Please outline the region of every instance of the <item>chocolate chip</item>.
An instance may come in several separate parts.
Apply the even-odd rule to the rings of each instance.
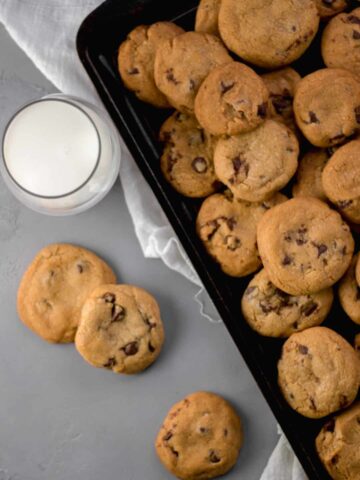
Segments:
[[[163,438],[163,441],[167,441],[171,439],[173,435],[174,434],[170,431],[169,431],[163,436],[162,440]]]
[[[173,68],[171,68],[166,71],[166,79],[170,82],[175,83],[173,84],[178,85],[180,82],[175,78]]]
[[[156,327],[156,323],[150,321],[150,319],[147,315],[141,314],[142,316],[142,318],[145,324],[149,327],[149,331],[151,331],[151,329]]]
[[[207,434],[209,431],[209,429],[204,427],[200,427],[199,429],[200,433],[205,434]]]
[[[350,206],[353,202],[352,200],[344,200],[336,202],[336,206],[341,210],[345,209]]]
[[[135,340],[135,342],[131,342],[124,346],[122,349],[127,356],[131,356],[135,355],[138,351],[138,344]]]
[[[227,437],[228,435],[228,430],[226,429],[224,429],[224,436]]]
[[[245,294],[245,295],[250,296],[256,289],[257,291],[257,287],[253,286],[250,286],[246,289]]]
[[[292,105],[293,98],[291,96],[285,95],[277,95],[273,94],[271,97],[271,100],[276,111],[280,116],[285,110],[289,109]]]
[[[337,463],[338,463],[339,457],[337,454],[333,456],[330,461],[332,465],[333,463],[333,465]]]
[[[155,348],[151,343],[152,342],[148,342],[148,348],[151,353],[155,352],[156,349]]]
[[[316,124],[320,123],[320,122],[315,113],[316,112],[310,111],[309,112],[309,117],[310,121],[307,123],[316,123]]]
[[[104,368],[108,368],[110,369],[118,364],[117,363],[117,362],[115,357],[110,357],[107,362],[103,366]]]
[[[315,402],[313,397],[310,397],[310,405],[313,410],[317,410]]]
[[[167,171],[170,175],[175,165],[180,157],[173,157],[170,153],[167,157]]]
[[[282,264],[285,266],[289,265],[293,263],[293,261],[291,257],[287,255],[285,255],[282,261]]]
[[[232,217],[228,219],[227,220],[227,225],[229,229],[229,230],[233,231],[235,227],[237,224],[236,220]]]
[[[360,25],[360,18],[354,15],[351,14],[346,17],[346,21],[347,23],[356,24]]]
[[[308,317],[313,313],[315,312],[318,306],[319,305],[315,302],[311,300],[301,306],[300,311],[301,314],[306,316],[307,317]]]
[[[82,274],[84,270],[83,266],[81,264],[77,264],[77,269],[80,274]]]
[[[196,157],[192,162],[192,166],[193,170],[200,174],[204,173],[207,171],[208,167],[206,160],[202,157]]]
[[[127,70],[127,73],[130,75],[134,75],[139,74],[139,69],[135,67],[129,70]]]
[[[270,313],[275,310],[276,310],[276,307],[273,306],[265,300],[263,300],[259,302],[259,305],[263,313],[266,314]]]
[[[221,81],[220,86],[220,90],[222,95],[223,95],[229,91],[234,87],[235,83],[236,82],[226,84],[225,82]]]
[[[196,84],[195,84],[194,80],[190,79],[189,82],[189,87],[190,91],[195,91]]]
[[[323,429],[327,432],[334,432],[335,428],[335,420],[333,419],[331,419],[324,425]]]
[[[218,463],[222,460],[221,459],[214,450],[210,450],[209,453],[209,459],[211,463]]]
[[[104,299],[106,303],[114,303],[116,298],[115,295],[109,292],[108,292],[104,294],[102,298]]]
[[[111,321],[112,323],[122,321],[125,317],[126,313],[126,309],[122,306],[117,304],[113,304],[112,311],[112,317]]]
[[[171,452],[172,452],[174,456],[179,457],[179,452],[174,449],[176,448],[172,447],[174,446],[168,445],[169,448]]]
[[[304,346],[306,345],[298,344],[298,349],[301,354],[306,355],[308,354],[308,347]]]
[[[359,32],[355,30],[353,30],[352,38],[356,40],[359,40],[360,38],[360,32]]]
[[[298,329],[298,323],[296,320],[292,325],[292,326],[294,329]]]
[[[266,117],[267,111],[267,103],[263,103],[263,104],[258,105],[257,114],[259,117],[264,118]]]
[[[232,251],[234,251],[238,249],[241,245],[241,240],[237,237],[233,235],[229,235],[225,237],[224,241],[227,246],[228,249]]]
[[[172,132],[168,131],[163,131],[161,135],[162,139],[162,141],[166,143],[170,143],[172,140]]]
[[[233,158],[232,162],[235,173],[236,176],[238,174],[243,170],[246,176],[248,175],[250,167],[248,163],[243,159],[242,160],[240,156],[236,156],[238,157]]]

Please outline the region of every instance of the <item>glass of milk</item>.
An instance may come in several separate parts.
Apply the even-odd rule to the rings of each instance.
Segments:
[[[0,165],[1,172],[8,187],[21,202],[33,210],[50,215],[71,215],[85,211],[100,201],[109,191],[118,177],[121,153],[118,134],[105,112],[83,100],[63,94],[54,94],[25,105],[11,118],[4,132],[2,147],[2,161]]]

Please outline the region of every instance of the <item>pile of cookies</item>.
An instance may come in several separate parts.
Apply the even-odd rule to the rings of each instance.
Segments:
[[[18,290],[17,307],[20,318],[26,326],[43,339],[51,343],[75,343],[76,350],[91,366],[107,369],[119,374],[136,374],[150,366],[159,356],[164,340],[164,330],[159,307],[154,297],[142,288],[130,285],[116,284],[116,277],[110,266],[95,254],[87,249],[69,244],[53,244],[44,248],[36,255],[23,276]],[[156,450],[163,464],[175,475],[183,479],[216,477],[229,471],[236,463],[243,440],[241,420],[232,406],[224,398],[209,392],[195,392],[172,407],[165,419],[156,439]],[[194,445],[198,453],[193,455]]]
[[[321,418],[352,405],[360,385],[360,361],[355,349],[337,333],[320,325],[330,312],[334,297],[333,286],[339,281],[338,293],[343,310],[355,323],[360,324],[360,258],[355,254],[352,231],[360,221],[360,8],[349,11],[347,0],[202,0],[197,11],[195,31],[185,32],[171,21],[136,27],[119,47],[118,66],[123,83],[142,100],[160,108],[176,108],[160,129],[160,140],[164,145],[160,163],[163,174],[172,187],[184,196],[204,199],[197,216],[196,230],[207,251],[225,273],[234,277],[243,277],[261,270],[251,279],[242,299],[242,312],[249,325],[262,336],[287,337],[278,367],[280,389],[290,406],[302,415],[312,418]],[[325,425],[316,442],[320,457],[333,479],[360,478],[360,407],[356,405]],[[318,33],[320,22],[328,22],[321,34],[321,53],[326,66],[303,77],[290,65],[302,56]],[[294,198],[288,199],[281,191],[286,187]],[[345,437],[351,429],[350,447]],[[360,346],[360,335],[355,342]]]

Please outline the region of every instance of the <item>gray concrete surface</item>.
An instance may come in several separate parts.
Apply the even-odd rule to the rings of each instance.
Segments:
[[[137,242],[119,182],[105,200],[92,210],[76,217],[54,218],[39,215],[25,208],[14,199],[0,179],[0,393],[0,480],[168,480],[172,478],[160,465],[154,453],[153,441],[164,416],[171,405],[190,392],[201,389],[210,390],[223,395],[237,406],[244,422],[245,442],[237,467],[226,479],[258,480],[277,439],[275,420],[223,325],[210,323],[201,317],[197,305],[192,299],[197,289],[181,276],[169,270],[158,260],[144,259]],[[166,329],[167,339],[163,353],[156,364],[142,375],[129,377],[117,376],[107,371],[95,369],[86,364],[71,345],[57,346],[46,344],[21,324],[16,313],[16,290],[23,271],[36,252],[44,245],[59,241],[72,242],[91,248],[112,264],[122,282],[138,284],[150,290],[159,300]],[[13,42],[1,26],[0,34],[0,134],[10,114],[22,103],[54,90]]]

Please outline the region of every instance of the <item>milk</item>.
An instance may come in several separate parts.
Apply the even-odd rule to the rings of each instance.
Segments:
[[[27,105],[18,112],[9,123],[4,135],[3,144],[3,165],[2,172],[6,182],[16,196],[31,208],[46,213],[60,215],[75,213],[82,211],[96,203],[108,192],[115,180],[118,173],[120,156],[117,134],[103,112],[83,101],[62,95],[53,95]]]

